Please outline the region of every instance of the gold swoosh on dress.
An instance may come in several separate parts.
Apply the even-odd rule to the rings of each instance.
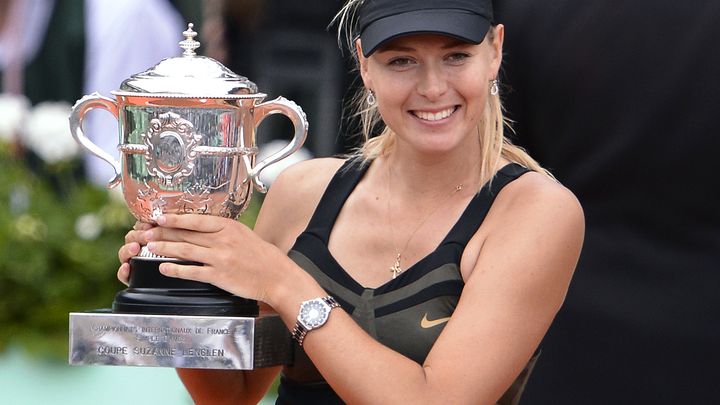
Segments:
[[[438,318],[440,319],[432,320],[428,320],[427,317],[427,313],[425,313],[420,323],[420,326],[425,329],[431,328],[433,327],[449,321],[450,317]]]

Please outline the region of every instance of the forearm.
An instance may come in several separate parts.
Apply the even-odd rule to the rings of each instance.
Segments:
[[[196,404],[207,404],[211,403],[224,404],[238,403],[243,396],[244,386],[244,378],[241,371],[193,369],[177,369],[178,375]]]
[[[377,342],[360,328],[348,315],[340,311],[335,311],[325,328],[311,332],[304,345],[305,351],[332,387],[347,403],[360,404],[403,403],[422,403],[431,404],[434,394],[421,365]]]
[[[250,371],[229,370],[193,369],[177,369],[178,375],[196,404],[200,405],[207,404],[257,404],[262,398],[277,372],[278,368],[270,368]]]
[[[199,405],[208,404],[250,404],[254,405],[260,402],[280,370],[278,366],[249,371],[233,370],[214,370],[181,368],[177,369],[178,375],[195,403]]]
[[[327,323],[321,328],[310,331],[305,339],[303,347],[315,365],[335,391],[348,403],[429,403],[431,387],[425,376],[424,368],[419,364],[379,343],[359,327],[357,323],[344,311],[337,309],[332,311]],[[293,264],[284,270],[286,277],[271,294],[272,304],[281,316],[290,331],[295,324],[301,301],[320,297],[328,294],[306,273]]]

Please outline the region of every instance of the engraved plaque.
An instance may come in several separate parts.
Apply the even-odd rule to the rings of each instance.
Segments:
[[[106,312],[70,313],[70,346],[69,361],[71,365],[112,365],[187,368],[235,369],[244,370],[285,364],[289,361],[292,348],[289,333],[278,315],[263,315],[256,317],[173,316],[134,314],[118,314]]]

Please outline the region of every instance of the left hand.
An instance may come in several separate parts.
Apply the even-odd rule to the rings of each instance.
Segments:
[[[277,282],[276,272],[278,261],[288,259],[276,247],[264,241],[245,225],[233,220],[214,216],[186,214],[181,215],[167,214],[156,219],[158,226],[147,231],[144,235],[149,242],[148,249],[155,254],[203,263],[204,266],[181,265],[170,262],[163,263],[160,267],[160,272],[166,276],[206,282],[239,296],[264,302],[268,301],[270,287]]]

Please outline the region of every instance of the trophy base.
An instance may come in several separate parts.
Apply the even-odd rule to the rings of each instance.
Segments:
[[[258,317],[227,317],[131,314],[115,314],[106,309],[93,312],[70,313],[70,340],[69,361],[70,365],[105,365],[244,370],[288,364],[291,358],[292,346],[290,335],[278,314],[263,314]]]
[[[227,316],[254,317],[259,315],[259,308],[256,301],[235,296],[210,284],[196,281],[167,277],[159,273],[159,266],[162,262],[171,260],[180,264],[203,265],[199,263],[166,259],[152,259],[136,257],[130,260],[131,270],[130,274],[129,287],[116,295],[112,308],[113,313],[203,316]]]

